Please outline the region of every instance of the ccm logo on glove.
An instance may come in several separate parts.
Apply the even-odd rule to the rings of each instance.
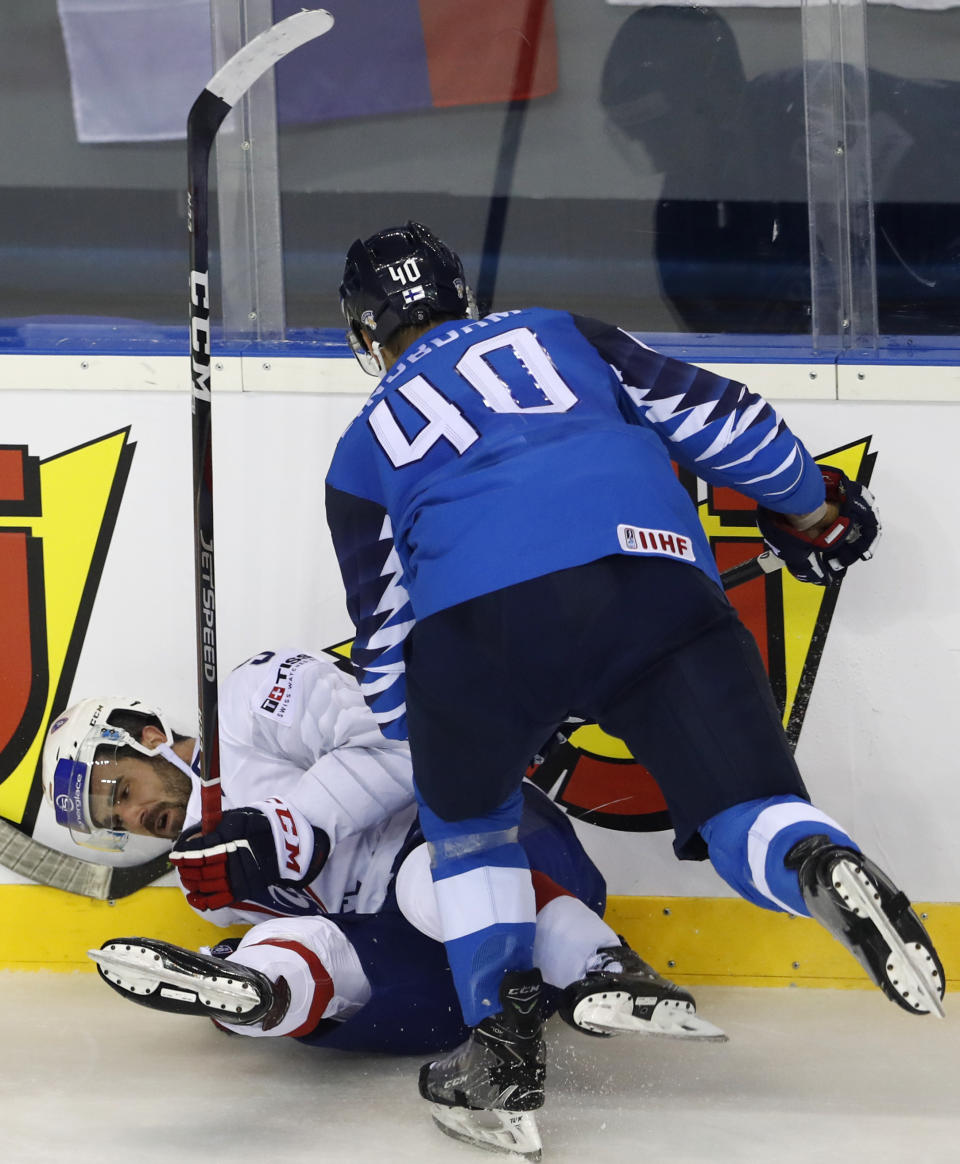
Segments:
[[[283,802],[276,798],[271,798],[269,803],[276,804],[275,815],[284,836],[283,842],[286,850],[286,869],[299,877],[302,873],[302,868],[299,861],[301,851],[298,831],[295,818],[291,810],[283,806]]]
[[[183,833],[170,856],[192,907],[202,910],[214,910],[246,902],[274,906],[271,887],[309,884],[320,871],[329,853],[329,838],[323,830],[314,827],[298,809],[277,797],[248,806],[225,811],[217,828],[205,834],[196,829]]]

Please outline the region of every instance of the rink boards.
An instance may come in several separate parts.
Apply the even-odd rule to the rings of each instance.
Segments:
[[[607,921],[656,968],[679,983],[712,985],[873,989],[860,965],[814,921],[765,912],[739,899],[717,898],[613,896],[608,903]],[[188,909],[176,887],[150,887],[117,902],[90,901],[42,886],[0,886],[0,912],[6,922],[0,934],[0,969],[93,972],[94,966],[84,952],[116,937],[154,936],[193,948],[210,945],[225,936],[239,936],[244,928],[216,929]],[[960,972],[960,905],[918,903],[917,907],[938,944],[950,991]]]
[[[960,805],[953,721],[960,682],[960,626],[954,472],[960,378],[950,350],[904,341],[889,352],[839,361],[790,346],[769,352],[673,339],[654,345],[742,380],[770,398],[816,456],[874,457],[872,478],[885,528],[875,562],[851,570],[826,621],[817,610],[800,608],[780,628],[783,680],[803,774],[816,804],[843,823],[926,911],[949,971],[960,959],[955,912],[960,893],[953,829]],[[31,630],[9,653],[4,683],[6,768],[0,775],[0,813],[44,842],[87,857],[52,823],[37,794],[35,775],[43,727],[66,703],[91,694],[128,694],[161,705],[179,729],[190,733],[195,716],[189,375],[182,349],[159,338],[153,350],[129,350],[103,336],[53,356],[25,336],[0,354],[4,439],[0,471],[5,511],[0,531],[23,557],[24,576],[3,578]],[[372,385],[333,338],[273,350],[255,349],[214,359],[214,472],[217,530],[218,628],[221,666],[232,666],[266,647],[293,644],[320,651],[346,642],[350,630],[323,515],[322,483],[334,445]],[[613,924],[662,968],[687,981],[859,984],[860,969],[807,922],[764,913],[733,898],[708,866],[677,862],[649,804],[635,812],[604,811],[576,827],[608,878]],[[188,943],[206,941],[175,888],[152,886],[112,905],[42,889],[0,869],[4,935],[0,941],[0,966],[81,966],[86,946],[120,933],[153,932]],[[756,533],[726,514],[710,533],[748,548]],[[566,808],[583,809],[583,788],[568,789]],[[157,853],[147,843],[128,857],[134,863]],[[819,601],[823,596],[792,598],[787,581],[784,604]],[[761,362],[744,362],[744,349],[760,353]]]

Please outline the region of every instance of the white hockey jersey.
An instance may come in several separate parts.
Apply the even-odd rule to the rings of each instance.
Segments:
[[[374,913],[383,905],[393,862],[416,816],[409,748],[405,742],[384,738],[355,681],[331,660],[294,649],[262,651],[235,669],[221,685],[219,702],[220,770],[224,810],[278,796],[293,805],[330,838],[330,854],[319,874],[308,886],[272,890],[276,905],[274,910],[252,903],[247,907],[202,912],[203,917],[217,925],[260,922],[269,917],[346,912]],[[185,830],[201,822],[199,777],[187,805]],[[194,755],[194,770],[198,770],[199,747]]]

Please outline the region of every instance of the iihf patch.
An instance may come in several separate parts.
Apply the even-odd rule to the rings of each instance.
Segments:
[[[653,554],[694,562],[696,558],[692,543],[688,537],[671,531],[649,529],[620,523],[617,528],[618,541],[622,549],[628,553]]]

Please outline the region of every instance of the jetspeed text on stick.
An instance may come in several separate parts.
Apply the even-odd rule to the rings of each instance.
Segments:
[[[202,629],[204,677],[209,682],[214,682],[216,675],[215,595],[213,573],[213,543],[212,538],[208,541],[201,536],[201,550],[199,559],[201,583],[201,600],[203,624]]]

